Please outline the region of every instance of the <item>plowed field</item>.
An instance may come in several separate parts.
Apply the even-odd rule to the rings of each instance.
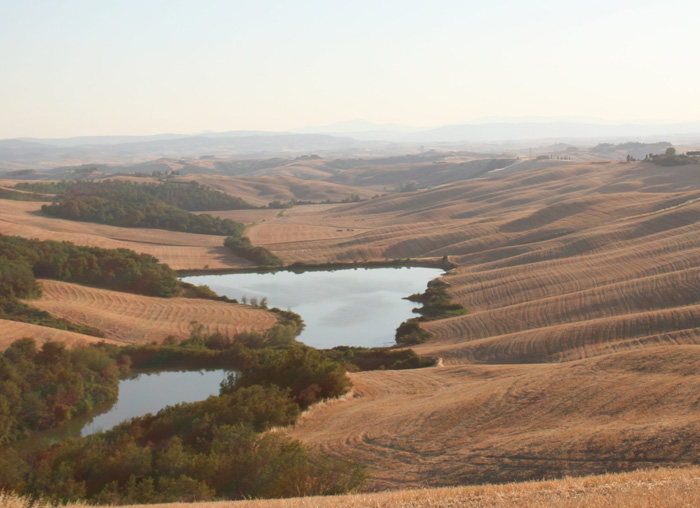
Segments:
[[[69,345],[73,345],[83,343],[93,343],[102,341],[118,343],[109,339],[103,339],[77,333],[25,323],[0,319],[0,351],[5,349],[14,341],[24,338],[34,338],[39,345],[45,340],[60,341]]]
[[[81,245],[109,248],[127,248],[137,252],[151,254],[175,270],[216,269],[253,266],[251,262],[234,255],[223,246],[224,236],[204,235],[140,228],[123,228],[91,223],[65,220],[43,216],[40,212],[41,203],[0,200],[0,234],[14,235],[43,240],[68,241]]]
[[[29,303],[58,317],[64,318],[76,323],[90,325],[103,331],[109,339],[123,343],[141,344],[153,341],[159,342],[171,335],[181,339],[190,335],[190,322],[196,321],[204,326],[207,333],[218,332],[228,336],[244,331],[264,331],[276,323],[275,315],[267,311],[246,306],[208,300],[185,298],[157,298],[86,287],[80,285],[54,281],[42,280],[43,295],[40,300],[33,300]]]

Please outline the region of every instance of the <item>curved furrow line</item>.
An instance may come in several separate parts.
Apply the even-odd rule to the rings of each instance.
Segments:
[[[54,281],[42,281],[44,296],[31,304],[56,316],[82,324],[93,326],[105,332],[108,338],[133,343],[142,343],[154,340],[159,341],[170,335],[183,338],[190,334],[190,321],[197,321],[203,324],[207,333],[219,332],[229,336],[244,330],[264,331],[276,323],[275,315],[263,310],[221,302],[182,298],[166,299],[121,293]]]

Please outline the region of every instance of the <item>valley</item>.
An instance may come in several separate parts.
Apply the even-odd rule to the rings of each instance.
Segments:
[[[287,433],[312,448],[339,458],[353,456],[368,467],[367,491],[526,481],[698,464],[700,425],[700,167],[696,164],[673,167],[606,159],[562,161],[513,161],[492,170],[487,162],[442,160],[427,162],[363,163],[331,174],[321,170],[332,162],[321,159],[305,163],[305,181],[291,175],[286,163],[259,176],[189,175],[185,178],[229,192],[259,207],[272,200],[308,199],[317,203],[280,208],[199,212],[243,222],[252,245],[266,247],[286,264],[363,263],[399,260],[445,260],[457,266],[442,277],[453,300],[469,310],[463,315],[420,323],[432,338],[412,348],[421,355],[440,358],[439,367],[349,373],[354,388],[350,396],[312,406]],[[27,302],[51,314],[103,330],[108,341],[120,344],[160,343],[168,336],[186,337],[192,320],[204,324],[207,333],[234,334],[248,329],[263,332],[273,326],[276,318],[264,309],[190,297],[162,298],[122,293],[60,281],[42,280],[43,297]],[[42,216],[41,202],[0,200],[0,234],[112,248],[124,247],[152,255],[175,270],[207,272],[253,268],[255,264],[224,249],[222,236],[101,225]],[[97,338],[0,319],[4,347],[26,334],[74,343]],[[358,194],[359,201],[322,203],[352,194]],[[414,180],[417,190],[399,191],[396,186]]]

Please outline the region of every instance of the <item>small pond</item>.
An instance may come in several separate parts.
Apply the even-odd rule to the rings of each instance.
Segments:
[[[444,273],[442,269],[417,267],[349,269],[329,271],[310,271],[299,273],[284,271],[272,273],[242,273],[183,277],[183,281],[197,285],[207,285],[216,293],[240,300],[244,295],[247,299],[268,297],[268,306],[293,311],[301,315],[307,326],[298,339],[306,344],[318,348],[330,348],[340,345],[373,347],[394,345],[395,329],[405,320],[416,316],[411,310],[420,304],[403,299],[411,294],[424,292],[428,282]]]
[[[108,430],[125,420],[150,413],[154,414],[167,406],[185,402],[193,402],[203,400],[212,395],[218,395],[221,382],[226,378],[229,372],[222,370],[210,371],[169,371],[146,374],[141,374],[134,378],[120,381],[119,388],[118,400],[108,412],[96,416],[81,429],[81,435],[86,436],[104,430]]]
[[[59,428],[37,432],[30,438],[21,440],[4,446],[11,447],[23,452],[35,452],[52,444],[66,439],[90,435],[103,430],[108,430],[125,420],[150,413],[154,414],[168,405],[173,405],[184,402],[194,402],[205,399],[212,395],[218,395],[221,383],[231,371],[219,370],[209,371],[169,371],[154,373],[142,373],[133,378],[119,381],[118,401],[113,405],[98,408],[92,413],[79,416]]]

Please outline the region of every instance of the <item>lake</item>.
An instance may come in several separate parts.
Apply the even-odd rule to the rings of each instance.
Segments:
[[[284,271],[272,273],[242,273],[183,277],[182,281],[197,285],[207,285],[216,293],[240,300],[244,295],[247,299],[268,297],[268,306],[294,311],[302,316],[306,326],[298,340],[310,346],[324,349],[342,345],[372,347],[393,345],[396,328],[405,320],[417,316],[411,310],[420,304],[403,299],[411,294],[424,292],[428,282],[444,273],[442,269],[417,267],[401,267],[397,268],[363,268],[328,271],[310,271],[299,273]]]

